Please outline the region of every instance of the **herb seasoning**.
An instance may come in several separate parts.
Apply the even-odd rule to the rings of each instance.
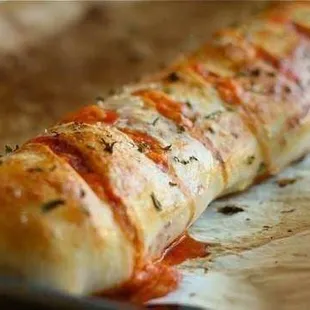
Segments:
[[[191,156],[190,155],[189,160],[181,160],[177,157],[175,156],[173,157],[174,161],[175,161],[184,165],[187,165],[188,164],[192,161],[198,161],[198,160],[195,156]]]
[[[116,94],[116,90],[114,89],[110,89],[108,93],[111,97],[112,96]]]
[[[208,131],[212,134],[216,133],[215,132],[213,128],[212,127],[208,127],[207,130]]]
[[[65,204],[65,200],[61,199],[56,199],[47,202],[43,204],[42,203],[41,210],[44,214],[45,213],[49,212],[55,209],[56,208],[61,206]]]
[[[255,77],[259,77],[260,73],[261,73],[259,69],[257,68],[255,69],[254,69],[251,71],[250,72],[251,76]]]
[[[180,78],[176,72],[174,72],[170,73],[167,77],[167,80],[171,82],[176,82],[180,80]]]
[[[105,101],[104,97],[100,96],[97,96],[96,99],[95,98],[97,104],[103,103]]]
[[[56,170],[57,166],[55,165],[54,165],[49,169],[50,172],[54,172],[52,171]]]
[[[198,161],[198,159],[194,156],[190,156],[189,160],[192,161]]]
[[[156,197],[154,193],[151,193],[151,198],[154,206],[156,210],[160,211],[162,210],[162,206],[158,199]]]
[[[216,111],[206,116],[205,115],[205,119],[211,120],[215,120],[217,117],[223,113],[223,111],[219,111],[221,110],[217,111]]]
[[[86,146],[88,149],[95,150],[95,147],[89,144],[86,145]]]
[[[178,133],[182,133],[185,132],[185,128],[183,126],[179,125],[177,125],[177,131]]]
[[[270,77],[275,77],[276,76],[275,72],[269,72],[266,74]]]
[[[290,87],[286,85],[285,87],[284,85],[284,90],[286,93],[290,93],[291,92],[291,88]]]
[[[266,170],[266,164],[265,163],[261,163],[259,166],[257,174],[258,172],[259,175],[264,173]]]
[[[167,77],[168,81],[172,82],[176,82],[180,80],[180,78],[176,72],[171,72]]]
[[[144,142],[142,142],[137,145],[138,149],[138,151],[142,153],[148,148],[150,147]]]
[[[86,194],[84,189],[80,189],[80,198],[84,198]]]
[[[152,123],[153,126],[155,126],[159,119],[159,117],[155,118],[155,119]]]
[[[246,164],[249,165],[250,165],[254,162],[255,158],[255,156],[251,155],[253,156],[248,156],[246,160]]]
[[[191,103],[188,101],[185,102],[185,103],[188,108],[191,109],[193,108]]]
[[[13,152],[12,146],[11,148],[9,145],[5,145],[5,153],[8,154],[12,152]]]
[[[14,149],[10,146],[9,145],[5,145],[5,153],[7,154],[17,151],[19,149],[19,145],[16,145]]]
[[[43,169],[39,167],[32,167],[34,168],[29,168],[27,171],[31,173],[34,172],[43,172]]]
[[[114,145],[118,142],[115,141],[111,143],[107,143],[104,139],[101,139],[101,141],[104,145],[104,150],[109,153],[112,154],[113,152]]]
[[[172,147],[172,144],[169,145],[165,147],[162,147],[162,150],[166,151],[170,151]]]

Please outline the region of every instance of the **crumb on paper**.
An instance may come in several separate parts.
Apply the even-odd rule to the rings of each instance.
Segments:
[[[284,214],[287,213],[291,213],[295,211],[295,209],[291,209],[287,210],[283,210],[280,212]]]
[[[276,181],[277,185],[281,188],[286,187],[288,185],[294,184],[297,180],[297,178],[282,178],[284,179],[280,179]]]
[[[218,208],[218,212],[226,215],[232,215],[240,212],[244,212],[244,209],[243,208],[236,205],[230,204],[231,205],[227,205],[223,207]]]

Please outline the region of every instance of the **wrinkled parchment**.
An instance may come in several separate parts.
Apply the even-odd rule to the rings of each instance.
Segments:
[[[188,261],[181,265],[180,269],[184,275],[180,289],[159,301],[198,305],[206,309],[281,309],[288,310],[310,309],[310,191],[310,155],[303,160],[289,167],[279,175],[238,195],[231,196],[212,203],[203,215],[190,230],[191,235],[201,241],[209,242],[211,255],[207,258]],[[229,215],[219,212],[223,206],[239,206],[243,211]]]

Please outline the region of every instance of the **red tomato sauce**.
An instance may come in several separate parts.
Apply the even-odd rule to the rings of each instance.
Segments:
[[[310,37],[310,28],[303,25],[297,23],[293,23],[294,27],[299,33],[308,37]]]
[[[162,261],[166,264],[171,266],[180,264],[188,259],[202,258],[207,256],[208,254],[207,248],[207,244],[196,240],[191,237],[187,234],[182,235],[172,246],[167,249],[163,256]]]
[[[142,152],[149,158],[157,164],[163,171],[167,172],[169,167],[168,165],[168,161],[167,150],[166,152],[163,145],[162,147],[158,140],[144,132],[139,131],[130,129],[128,128],[122,128],[120,130],[128,135],[137,145],[140,151]]]
[[[173,291],[176,290],[181,279],[181,275],[175,268],[161,263],[154,263],[150,262],[145,264],[143,268],[135,272],[130,280],[119,288],[104,292],[95,294],[101,296],[108,297],[112,299],[135,303],[138,304],[142,304],[152,299],[164,296]]]
[[[217,82],[217,90],[218,90],[221,97],[226,103],[231,104],[240,104],[241,102],[240,95],[241,89],[239,85],[237,85],[237,83],[230,79],[223,79],[223,80]]]
[[[140,255],[141,243],[136,226],[132,223],[127,213],[126,208],[120,197],[115,194],[109,180],[108,176],[96,173],[91,166],[78,149],[56,136],[41,136],[30,141],[33,143],[39,143],[47,146],[56,154],[67,162],[88,184],[99,197],[100,199],[109,201],[115,219],[119,224],[127,237],[137,248],[137,255]]]
[[[202,77],[207,81],[211,83],[217,83],[220,78],[220,76],[210,71],[205,69],[200,63],[195,63],[191,65],[191,69],[196,73]]]
[[[230,104],[240,104],[241,102],[240,97],[241,87],[235,82],[232,79],[228,78],[220,77],[220,76],[205,69],[200,65],[195,63],[192,67],[193,71],[195,72],[201,76],[207,81],[211,83],[215,86],[218,91],[220,96],[225,103]]]
[[[91,173],[92,171],[83,157],[78,150],[70,145],[64,141],[59,139],[57,135],[53,136],[41,136],[33,139],[29,142],[43,144],[49,147],[53,152],[66,161],[80,174],[84,174]]]
[[[265,15],[269,22],[280,24],[287,24],[287,23],[291,24],[291,21],[289,20],[288,11],[284,9],[285,10],[281,11],[280,12],[279,7],[274,8],[276,9],[272,9],[266,13],[265,14]]]
[[[139,304],[146,302],[152,299],[164,296],[173,291],[176,290],[181,280],[181,275],[174,266],[179,264],[188,259],[202,258],[208,256],[207,244],[195,240],[186,234],[179,238],[176,242],[167,249],[162,258],[161,258],[156,262],[149,262],[144,265],[144,267],[134,273],[133,277],[126,283],[119,288],[100,295],[107,296],[114,299],[128,301]]]
[[[292,68],[290,68],[290,64],[286,61],[288,59],[280,59],[263,49],[259,47],[256,47],[257,55],[260,58],[269,63],[275,68],[279,70],[279,74],[283,74],[288,78],[293,81],[297,82],[298,81],[298,77],[297,76]],[[288,58],[290,58],[290,55],[287,55]]]
[[[112,125],[113,124],[118,120],[119,116],[116,111],[103,109],[95,105],[91,105],[83,108],[76,112],[65,117],[60,123],[77,122],[83,123],[92,124],[99,122],[101,122]]]
[[[174,101],[169,98],[164,94],[157,91],[147,90],[141,90],[133,93],[133,95],[139,96],[145,99],[154,104],[158,112],[165,117],[173,121],[177,124],[190,128],[193,126],[192,121],[184,115],[185,109],[186,111],[186,106],[182,103]]]
[[[187,235],[184,235],[166,250],[163,256],[157,262],[149,262],[142,264],[136,264],[137,268],[130,280],[119,288],[104,293],[104,295],[115,299],[129,301],[141,304],[151,299],[163,296],[171,292],[177,288],[181,278],[180,274],[173,266],[181,263],[188,259],[199,258],[208,256],[207,245],[193,239]],[[126,208],[119,197],[115,194],[107,177],[96,174],[86,160],[82,155],[79,150],[62,140],[57,136],[42,136],[34,139],[30,142],[43,144],[49,146],[52,151],[65,160],[80,174],[96,193],[101,198],[108,199],[112,206],[111,208],[116,219],[131,240],[137,247],[137,259],[139,259],[140,252],[138,235],[136,231],[136,227],[132,224],[126,212]],[[140,141],[154,142],[151,137],[140,138]]]

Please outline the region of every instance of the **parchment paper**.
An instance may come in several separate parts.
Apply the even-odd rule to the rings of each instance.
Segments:
[[[302,161],[288,168],[278,176],[252,188],[244,193],[222,199],[211,204],[201,217],[190,230],[191,235],[198,240],[209,242],[211,255],[207,258],[187,261],[180,266],[180,270],[185,275],[179,290],[157,301],[197,305],[207,309],[310,309],[310,198],[310,155]],[[225,206],[239,206],[243,211],[230,215],[226,215],[219,212]]]

